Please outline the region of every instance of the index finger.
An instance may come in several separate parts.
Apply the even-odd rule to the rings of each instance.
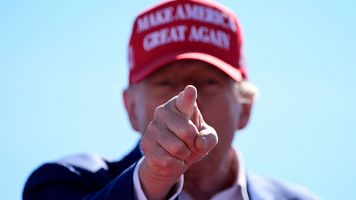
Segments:
[[[176,102],[176,107],[178,111],[184,114],[184,115],[190,119],[194,111],[196,104],[197,94],[197,90],[193,85],[189,85],[185,87],[185,88],[178,96]]]

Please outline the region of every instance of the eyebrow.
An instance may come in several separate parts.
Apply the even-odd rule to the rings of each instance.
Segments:
[[[228,75],[221,70],[209,63],[203,62],[205,61],[193,60],[182,60],[177,62],[169,63],[167,64],[162,67],[148,76],[146,80],[148,80],[152,79],[156,76],[160,74],[164,76],[167,73],[171,70],[170,68],[174,66],[183,67],[188,67],[188,65],[192,63],[200,62],[204,65],[200,65],[203,66],[208,71],[214,73],[213,75],[219,77],[225,77],[230,78]]]

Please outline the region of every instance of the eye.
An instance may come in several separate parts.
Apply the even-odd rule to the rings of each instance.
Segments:
[[[150,91],[150,95],[153,97],[161,99],[167,100],[176,95],[175,84],[174,80],[173,80],[169,78],[158,78],[160,79],[153,80],[148,87],[149,87],[148,90]]]
[[[207,78],[209,79],[204,80],[204,84],[209,85],[214,85],[218,84],[218,81],[214,79],[210,78]]]
[[[154,85],[158,87],[173,87],[174,83],[172,80],[168,79],[161,79],[163,80],[158,80],[154,82]]]
[[[207,78],[202,79],[200,82],[201,85],[205,87],[212,87],[216,86],[220,84],[219,80],[215,78],[211,78],[207,77]]]
[[[220,79],[212,77],[206,77],[200,81],[199,88],[200,93],[206,95],[213,95],[220,91],[220,90],[222,86],[222,81]]]

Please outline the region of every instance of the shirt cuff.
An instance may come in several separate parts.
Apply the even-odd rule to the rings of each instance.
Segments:
[[[137,200],[147,200],[147,198],[144,193],[142,189],[138,173],[138,171],[144,158],[143,156],[138,162],[136,166],[135,167],[133,177],[134,188],[135,198]],[[181,192],[183,188],[184,179],[183,175],[181,175],[176,184],[175,184],[170,192],[171,196],[167,199],[172,200],[178,197],[178,196]]]

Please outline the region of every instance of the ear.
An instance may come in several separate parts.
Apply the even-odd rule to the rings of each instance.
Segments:
[[[135,131],[139,131],[138,121],[136,112],[136,106],[135,95],[133,89],[129,88],[126,88],[123,92],[123,100],[128,116],[130,123],[132,127]]]
[[[245,128],[247,125],[249,121],[251,113],[253,102],[253,100],[251,100],[251,102],[242,103],[241,106],[242,106],[241,110],[242,109],[240,116],[239,125],[238,123],[238,128],[239,130]]]

